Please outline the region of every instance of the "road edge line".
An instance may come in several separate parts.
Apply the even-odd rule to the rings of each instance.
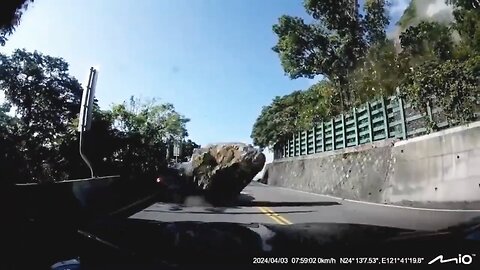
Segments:
[[[447,212],[471,212],[475,213],[476,212],[480,213],[480,210],[466,209],[444,209],[424,208],[414,207],[394,205],[369,202],[362,201],[350,199],[346,199],[329,195],[321,194],[294,189],[285,187],[275,186],[270,185],[257,182],[258,183],[262,185],[296,192],[309,194],[312,195],[326,197],[334,199],[340,201],[345,201],[357,203],[387,207],[416,210],[428,211]]]

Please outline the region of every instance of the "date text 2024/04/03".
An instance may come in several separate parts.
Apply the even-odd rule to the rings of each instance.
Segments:
[[[311,257],[293,257],[289,258],[285,257],[254,257],[252,261],[254,265],[255,264],[420,264],[424,262],[424,258],[410,257],[347,257],[333,258]]]

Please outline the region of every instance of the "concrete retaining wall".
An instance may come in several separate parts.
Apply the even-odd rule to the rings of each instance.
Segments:
[[[262,181],[271,185],[287,187],[295,189],[349,199],[372,202],[421,207],[447,208],[454,209],[480,209],[480,121],[470,124],[403,141],[388,140],[332,152],[284,159],[275,161],[267,166]]]
[[[480,201],[480,122],[476,122],[469,125],[453,128],[404,141],[398,141],[392,149],[392,160],[393,166],[388,179],[388,186],[383,197],[386,202],[396,204],[437,205],[449,208],[449,204],[458,208],[471,208],[480,209],[480,203],[471,203]]]

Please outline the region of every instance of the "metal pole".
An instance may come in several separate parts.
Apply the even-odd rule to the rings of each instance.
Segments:
[[[88,114],[87,110],[92,110],[93,98],[94,93],[91,93],[94,89],[96,81],[96,70],[93,68],[91,68],[87,85],[85,91],[85,99],[82,98],[81,111],[80,115],[81,119],[79,119],[80,123],[79,124],[79,129],[80,133],[79,138],[79,151],[80,155],[85,163],[89,167],[91,176],[93,178],[95,177],[93,169],[88,159],[83,151],[83,132],[88,129],[90,129],[90,122],[91,120]]]
[[[79,151],[82,158],[89,168],[90,169],[91,177],[94,178],[94,172],[90,162],[89,161],[83,152],[83,131],[80,131],[79,144]]]
[[[374,136],[373,135],[373,131],[371,115],[371,110],[370,103],[368,102],[366,102],[366,106],[367,112],[366,111],[368,118],[367,116],[368,122],[367,121],[368,125],[369,142],[372,143],[373,141]]]
[[[353,108],[353,114],[354,124],[355,140],[355,146],[359,145],[359,133],[358,126],[357,113],[356,108]]]
[[[399,89],[397,87],[396,91],[397,95],[396,96],[398,99],[398,103],[400,115],[401,125],[401,136],[399,136],[403,139],[407,139],[407,129],[405,116],[404,107],[404,103],[402,98],[401,97]]]

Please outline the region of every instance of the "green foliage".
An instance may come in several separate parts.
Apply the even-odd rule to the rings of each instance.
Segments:
[[[410,1],[409,5],[405,10],[403,14],[399,20],[396,24],[398,26],[403,30],[409,27],[415,21],[417,16],[416,11],[414,0]]]
[[[302,92],[301,100],[299,105],[298,128],[300,130],[305,130],[313,128],[313,126],[325,120],[329,117],[341,112],[341,108],[337,106],[339,97],[337,96],[333,86],[329,83],[325,81],[321,81]]]
[[[462,1],[453,1],[458,4],[454,11],[455,23],[454,21],[453,27],[459,34],[460,38],[460,42],[459,47],[464,50],[463,57],[468,58],[472,56],[480,54],[480,3],[475,0],[464,0]]]
[[[452,38],[452,33],[449,27],[440,24],[435,22],[422,22],[416,26],[409,27],[406,31],[402,33],[400,37],[402,49],[402,57],[414,58],[416,62],[420,62],[433,59],[446,60],[451,58],[454,46]]]
[[[174,140],[178,141],[189,135],[187,134],[186,125],[190,120],[176,112],[173,105],[168,103],[164,104],[159,104],[154,100],[143,101],[132,96],[128,104],[125,102],[121,104],[113,106],[112,111],[115,126],[121,130],[131,133],[139,134],[141,136],[146,139],[150,139],[154,142],[165,142],[169,140]]]
[[[68,64],[62,59],[43,55],[37,52],[31,53],[24,50],[17,50],[10,56],[0,54],[0,87],[4,92],[5,97],[9,105],[14,105],[16,114],[15,125],[9,130],[11,139],[16,142],[17,151],[25,158],[25,170],[35,182],[47,178],[60,178],[65,175],[57,168],[62,158],[55,154],[64,140],[69,123],[75,118],[78,111],[81,97],[82,89],[77,80],[68,74]]]
[[[422,111],[426,112],[428,106],[441,108],[449,121],[456,120],[464,123],[472,120],[473,114],[478,108],[480,77],[479,67],[480,22],[480,10],[472,7],[473,2],[468,0],[460,0],[458,1],[448,1],[454,5],[455,22],[448,26],[430,22],[422,22],[416,26],[408,28],[400,37],[402,46],[401,63],[404,67],[409,67],[403,69],[406,73],[401,84],[403,95]]]
[[[461,122],[466,122],[472,120],[473,114],[477,106],[477,102],[480,96],[480,56],[465,62],[454,60],[441,61],[435,60],[428,61],[411,70],[401,87],[407,99],[411,101],[416,107],[427,113],[427,106],[436,106],[441,107],[449,120],[457,120]]]
[[[0,105],[0,146],[2,150],[0,157],[0,182],[43,182],[88,177],[88,171],[78,152],[79,142],[79,135],[76,130],[82,89],[77,80],[68,74],[68,64],[62,59],[44,55],[37,52],[32,53],[17,49],[11,56],[0,54],[0,88],[5,95],[6,103]],[[135,179],[151,179],[167,166],[166,154],[167,146],[172,140],[183,140],[187,135],[186,124],[189,120],[177,112],[172,104],[164,104],[151,100],[143,101],[132,97],[128,103],[114,105],[111,110],[101,110],[95,101],[94,112],[91,130],[85,133],[84,147],[97,175],[114,175],[118,174]],[[193,142],[189,141],[191,148],[196,146]],[[14,115],[9,113],[13,107]]]
[[[191,140],[189,139],[183,143],[181,159],[183,161],[187,161],[189,157],[191,157],[195,149],[202,147]]]
[[[314,18],[314,22],[310,24],[305,23],[301,18],[284,15],[280,17],[278,23],[273,26],[273,31],[278,37],[278,42],[272,49],[278,54],[284,70],[292,79],[301,77],[312,78],[317,75],[323,75],[336,86],[337,90],[340,94],[340,101],[342,106],[349,103],[352,99],[350,90],[347,84],[349,72],[355,70],[370,44],[383,41],[385,37],[385,28],[388,24],[388,18],[386,11],[387,1],[367,1],[364,7],[365,18],[361,15],[357,0],[353,5],[351,0],[304,0],[304,6],[308,14]]]
[[[9,116],[8,113],[9,113],[11,109],[11,105],[6,103],[2,104],[0,104],[0,129],[2,132],[1,134],[3,135],[5,131],[7,131],[12,124],[13,117]]]
[[[76,115],[79,110],[82,90],[81,86],[77,80],[68,74],[68,65],[63,59],[43,55],[37,52],[31,53],[24,50],[16,50],[10,57],[0,54],[0,88],[4,91],[5,97],[10,103],[15,106],[16,112],[20,117],[20,123],[27,136],[34,137],[36,142],[43,142],[49,144],[53,144],[56,138],[56,132],[65,132],[68,124]]]
[[[1,148],[0,157],[0,176],[5,179],[0,180],[0,185],[12,183],[14,179],[11,178],[12,175],[17,175],[23,171],[18,172],[18,168],[25,165],[20,151],[15,147],[16,143],[15,140],[16,118],[9,115],[8,114],[11,108],[9,104],[5,103],[0,105],[0,150]]]
[[[28,6],[34,0],[6,0],[0,2],[0,45],[4,45],[7,40],[7,36],[12,34],[16,27],[19,23],[21,17]]]
[[[254,124],[251,136],[255,145],[262,147],[271,147],[277,142],[286,140],[295,132],[311,128],[313,124],[322,121],[327,117],[339,112],[341,108],[335,107],[338,102],[333,86],[329,83],[323,81],[311,86],[307,91],[295,91],[291,94],[280,97],[276,97],[269,106],[265,106]]]
[[[476,10],[480,9],[480,4],[478,0],[447,0],[446,2],[449,4],[453,5],[458,8],[468,10]]]
[[[364,9],[365,11],[365,23],[366,37],[368,44],[373,45],[387,41],[385,28],[386,29],[390,21],[389,20],[387,9],[388,3],[385,1],[370,0],[366,0]]]
[[[254,124],[251,136],[254,144],[263,148],[269,146],[271,146],[278,141],[283,141],[294,131],[298,129],[297,121],[298,121],[300,99],[301,97],[301,91],[295,91],[288,95],[281,97],[278,96],[274,98],[272,104],[264,107],[263,108],[261,113]]]
[[[395,46],[394,41],[386,40],[385,29],[389,22],[386,11],[389,5],[387,1],[364,0],[364,12],[360,15],[358,5],[352,5],[352,1],[316,0],[304,0],[304,6],[307,12],[314,19],[312,23],[305,23],[302,18],[283,15],[273,29],[279,40],[273,49],[279,56],[285,72],[293,79],[301,77],[312,78],[317,75],[323,75],[326,80],[304,91],[296,91],[290,95],[275,98],[271,105],[264,107],[254,126],[252,136],[255,144],[262,146],[272,146],[277,142],[281,142],[297,131],[310,129],[316,122],[338,114],[380,96],[391,96],[400,88],[403,97],[412,102],[415,107],[424,112],[430,107],[442,109],[449,121],[467,122],[472,120],[473,113],[479,109],[480,61],[480,2],[476,0],[446,0],[453,5],[455,21],[449,24],[442,24],[423,20],[416,13],[415,0],[410,3],[397,25],[401,28],[400,47]],[[294,96],[295,103],[288,103]],[[428,0],[427,5],[435,0]]]
[[[278,43],[271,49],[279,54],[280,60],[285,72],[293,79],[301,77],[313,78],[316,75],[321,74],[330,77],[334,76],[333,66],[337,60],[335,57],[335,48],[338,42],[327,37],[324,29],[310,25],[304,23],[303,19],[284,15],[279,18],[279,23],[273,26],[273,30],[279,37]]]
[[[402,71],[401,66],[397,60],[397,54],[394,45],[392,41],[385,41],[387,42],[377,44],[371,47],[362,61],[362,64],[351,74],[349,82],[353,90],[355,98],[355,105],[363,104],[375,97],[393,95],[402,78]]]

